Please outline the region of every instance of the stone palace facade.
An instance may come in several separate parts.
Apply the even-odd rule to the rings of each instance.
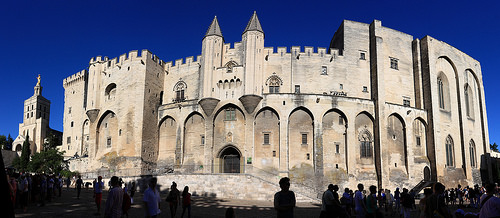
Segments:
[[[370,24],[344,20],[334,35],[328,48],[298,47],[264,47],[265,35],[258,18],[254,12],[243,33],[241,41],[233,44],[225,42],[216,16],[202,40],[201,55],[165,63],[147,50],[130,52],[113,59],[99,56],[91,59],[87,69],[70,76],[63,81],[65,92],[63,150],[72,157],[70,168],[89,175],[119,176],[160,175],[172,173],[209,175],[229,173],[249,174],[264,180],[281,176],[290,176],[293,182],[319,187],[331,183],[354,188],[357,183],[374,184],[387,188],[415,186],[430,181],[441,181],[448,186],[481,183],[481,173],[485,173],[484,154],[490,153],[482,76],[480,63],[461,51],[428,35],[419,40],[405,33],[385,27],[377,19]]]

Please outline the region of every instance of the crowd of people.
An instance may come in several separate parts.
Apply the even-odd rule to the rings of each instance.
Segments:
[[[341,195],[338,185],[330,184],[327,189],[322,195],[322,202],[319,217],[366,217],[371,218],[386,217],[402,217],[406,218],[418,216],[423,218],[428,217],[441,217],[446,218],[457,217],[500,217],[500,200],[496,184],[486,184],[485,186],[463,187],[459,185],[455,188],[446,188],[442,183],[435,183],[431,188],[423,189],[423,196],[416,205],[416,192],[405,188],[396,188],[393,193],[388,189],[378,189],[372,184],[366,191],[363,184],[357,184],[357,191],[346,187]],[[104,217],[128,217],[128,211],[133,203],[133,198],[137,188],[135,182],[127,184],[114,175],[108,182],[108,190],[105,189],[104,181],[100,176],[92,182],[84,183],[81,176],[66,179],[59,175],[16,173],[9,172],[7,176],[12,202],[15,208],[19,208],[26,212],[29,203],[42,207],[53,199],[61,196],[64,183],[68,189],[73,185],[76,192],[76,198],[80,199],[82,188],[92,186],[93,197],[96,207],[95,215],[101,215],[101,208],[103,192],[107,190],[107,197],[104,207]],[[296,205],[295,193],[290,189],[290,178],[284,177],[278,182],[281,190],[274,195],[274,207],[278,218],[294,217],[294,209]],[[180,193],[176,183],[172,182],[165,200],[170,211],[170,217],[176,217],[178,208],[183,208],[180,217],[191,217],[191,207],[192,201],[188,185]],[[145,217],[157,217],[161,215],[160,205],[162,201],[158,187],[158,181],[156,177],[151,177],[148,182],[148,188],[144,191],[142,201]],[[234,209],[230,208],[226,210],[226,217],[235,217]],[[480,213],[464,212],[465,207],[477,209]],[[452,212],[450,206],[459,208]]]
[[[438,182],[433,184],[432,188],[428,188],[424,189],[424,195],[416,206],[416,194],[413,190],[409,190],[403,187],[402,193],[399,188],[396,188],[393,195],[389,189],[379,189],[377,192],[377,187],[373,185],[370,186],[368,192],[364,191],[364,184],[358,184],[356,192],[354,192],[348,188],[344,188],[344,192],[340,198],[338,193],[339,187],[336,185],[330,184],[322,196],[322,204],[320,217],[354,217],[362,218],[366,217],[371,218],[386,217],[402,217],[406,218],[415,217],[415,214],[422,218],[428,218],[437,217],[441,218],[462,217],[500,217],[500,201],[496,184],[488,184],[482,187],[477,185],[473,188],[466,187],[462,188],[460,185],[456,188],[446,190],[444,185]],[[480,209],[479,213],[466,212],[462,209],[466,207]],[[456,211],[451,211],[449,205],[456,205],[456,197],[459,201]]]
[[[50,202],[57,197],[61,197],[62,192],[62,188],[64,184],[64,180],[62,176],[41,174],[17,173],[10,171],[7,174],[7,179],[10,192],[10,197],[14,208],[22,208],[23,211],[26,212],[29,204],[32,203],[38,206],[45,206],[46,202]]]

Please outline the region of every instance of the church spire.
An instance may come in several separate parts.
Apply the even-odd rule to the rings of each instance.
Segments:
[[[205,37],[213,35],[222,37],[222,35],[221,31],[217,18],[217,16],[216,15],[212,22],[206,33]]]
[[[260,22],[257,16],[256,12],[255,10],[249,22],[248,23],[246,28],[244,32],[243,33],[247,32],[248,31],[259,31],[263,33],[264,33],[261,26]]]

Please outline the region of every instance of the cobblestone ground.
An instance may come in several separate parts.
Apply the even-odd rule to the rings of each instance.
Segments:
[[[92,194],[92,190],[83,189],[79,200],[76,197],[76,189],[63,189],[62,197],[57,197],[41,208],[34,203],[30,203],[26,212],[19,208],[15,210],[17,217],[70,217],[74,218],[81,217],[89,218],[94,217],[103,217],[103,213],[107,196],[107,191],[103,193],[102,209],[100,215],[96,215],[96,208]],[[251,217],[267,218],[268,217],[276,217],[272,201],[258,201],[230,199],[224,199],[209,197],[193,196],[192,215],[193,218],[212,217],[223,217],[227,208],[232,207],[235,211],[236,217],[240,218]],[[312,203],[298,203],[295,211],[295,217],[299,218],[304,217],[319,217],[320,209],[320,205]],[[129,212],[129,217],[144,217],[144,211],[142,201],[142,193],[136,193],[132,207]],[[163,201],[166,195],[162,195],[163,202],[161,203],[160,208],[162,212],[160,217],[170,217],[170,213],[167,202]],[[176,217],[180,217],[183,208],[179,208]],[[399,216],[395,213],[385,216],[397,218]],[[417,211],[413,211],[412,217],[418,217]],[[465,210],[469,211],[478,212],[474,208]],[[453,206],[451,210],[457,210]]]

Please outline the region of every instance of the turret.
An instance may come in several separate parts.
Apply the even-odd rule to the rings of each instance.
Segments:
[[[255,10],[245,29],[242,35],[242,41],[244,48],[244,60],[245,71],[244,82],[245,86],[244,90],[244,94],[247,95],[255,94],[260,95],[262,94],[262,85],[265,78],[263,78],[263,64],[264,56],[263,58],[264,42],[264,33],[256,13]]]
[[[202,44],[201,72],[201,74],[204,82],[203,86],[200,90],[202,91],[201,96],[205,97],[209,97],[213,96],[212,87],[216,83],[213,79],[213,74],[216,68],[221,67],[222,63],[222,51],[224,43],[224,39],[222,35],[220,27],[216,16],[215,16],[203,39]]]

